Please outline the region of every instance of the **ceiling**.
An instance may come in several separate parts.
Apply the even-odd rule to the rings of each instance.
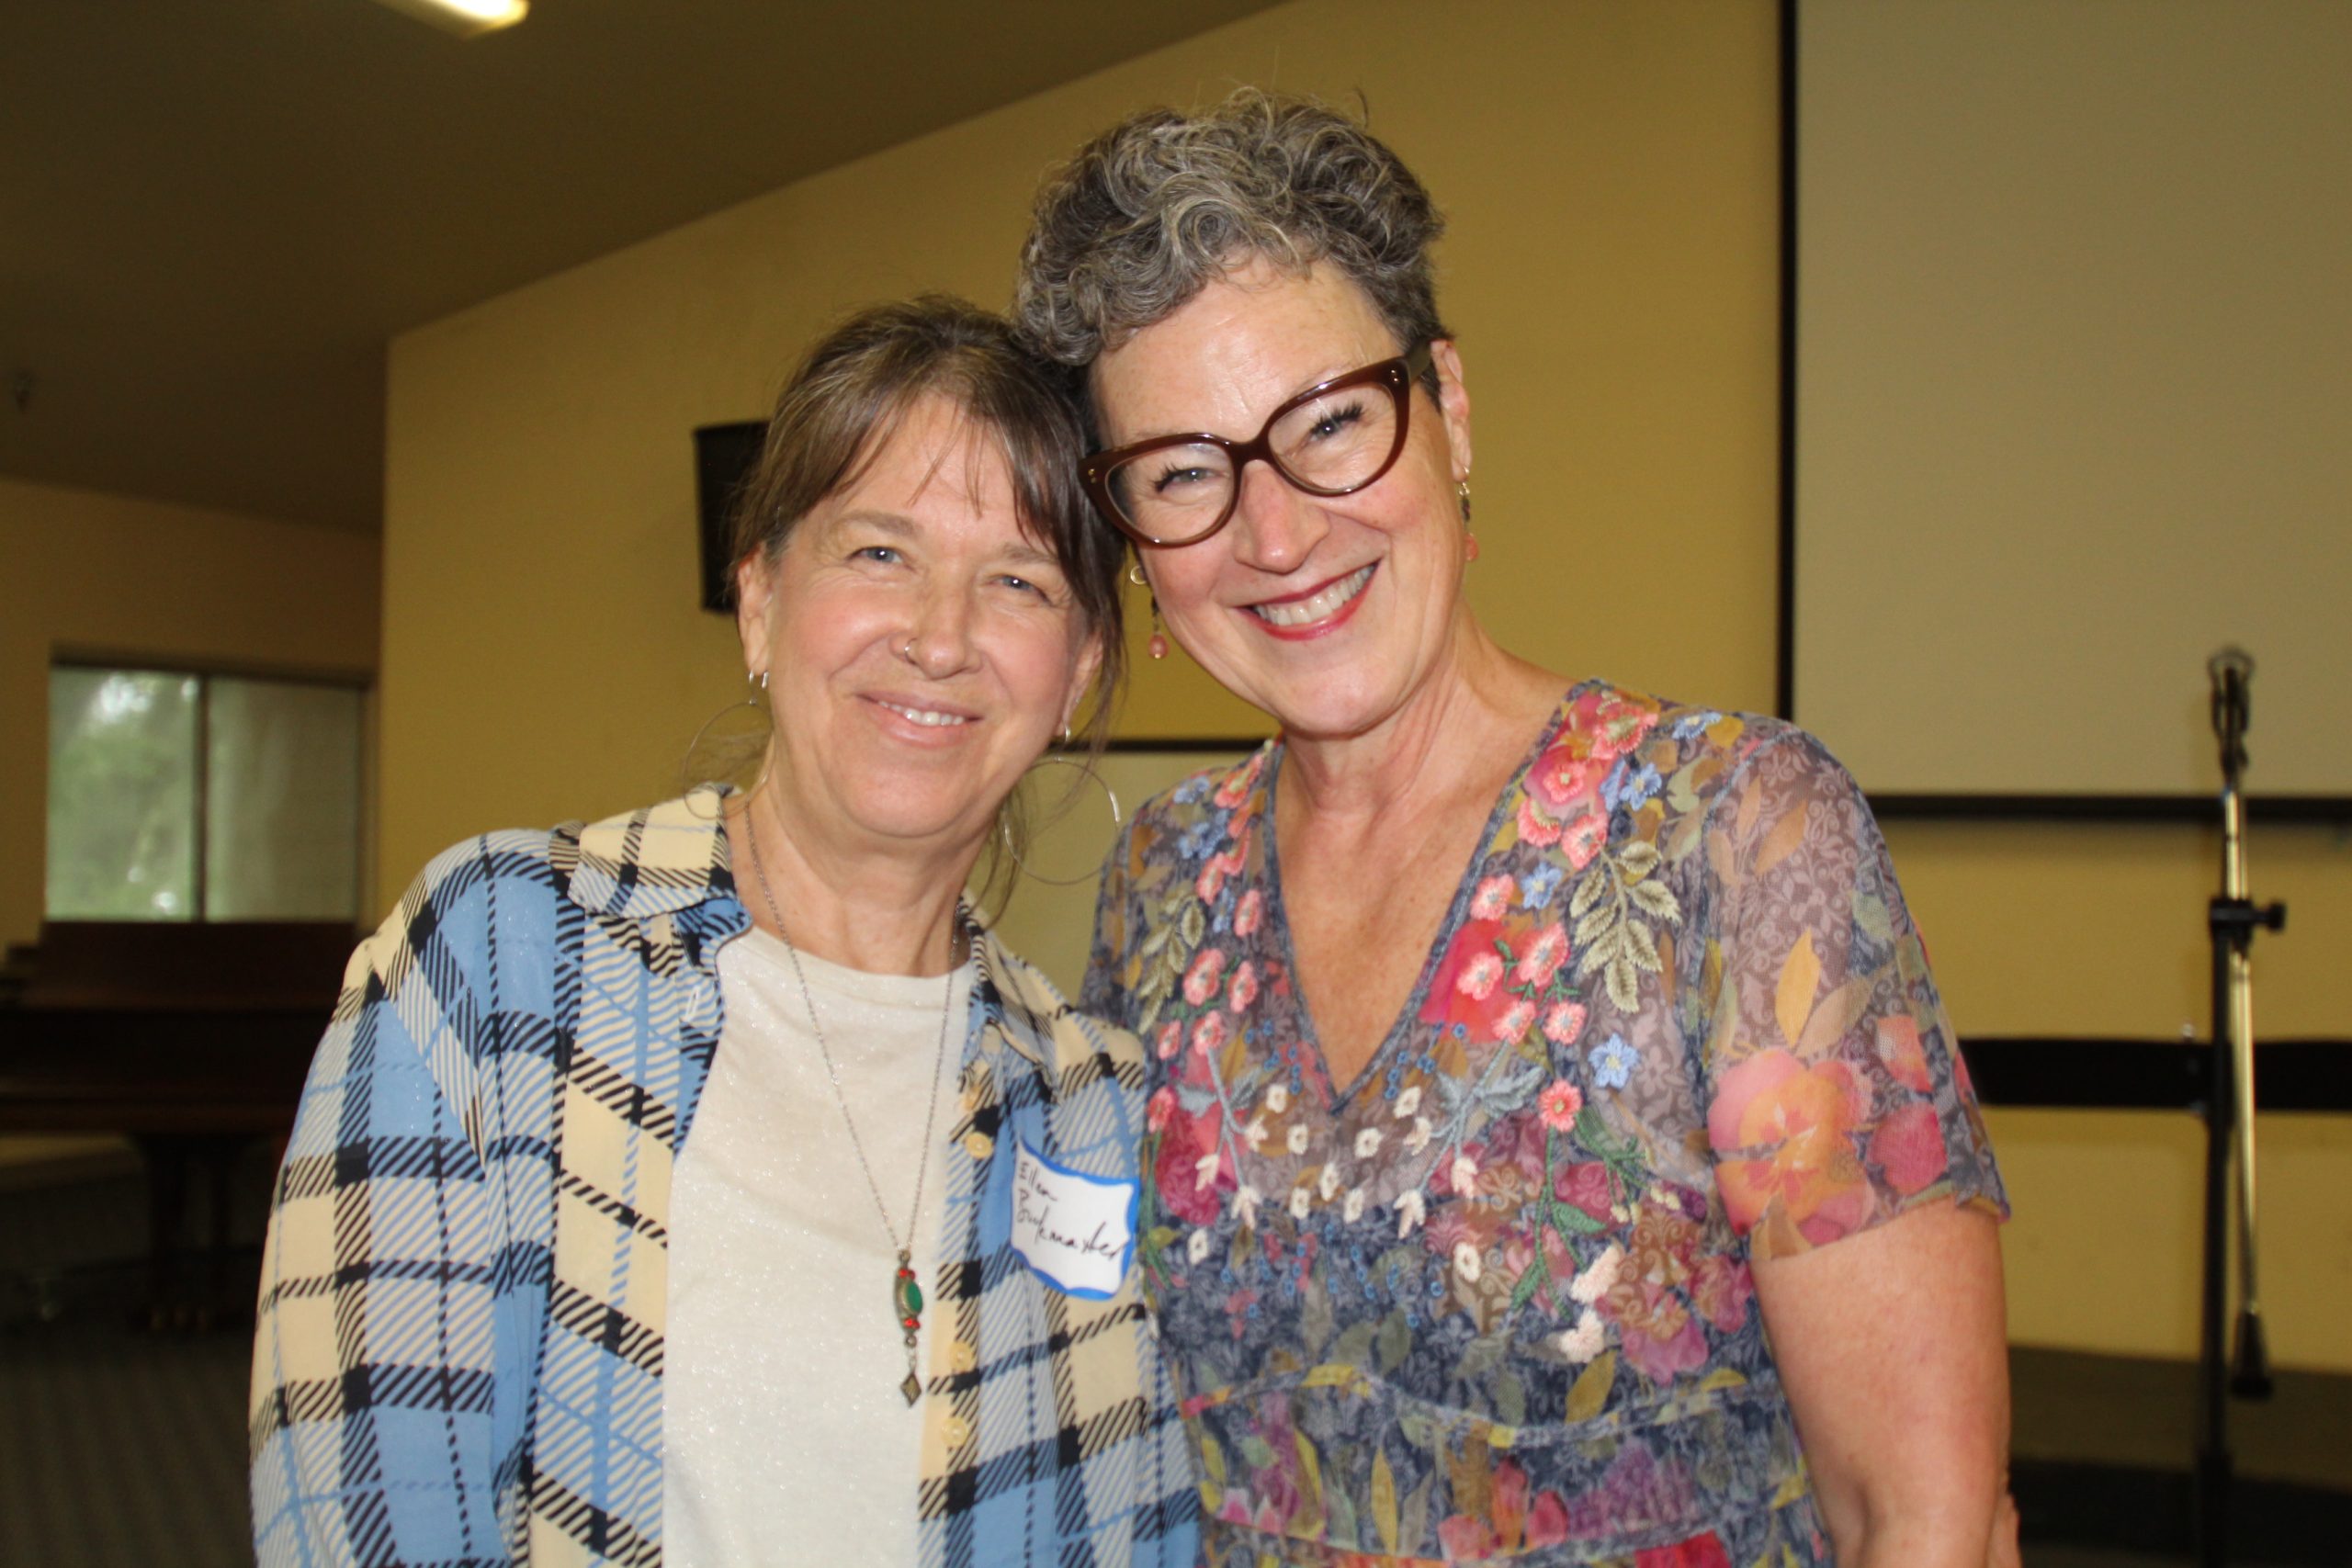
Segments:
[[[0,473],[363,532],[380,527],[384,349],[390,336],[714,210],[1261,9],[1272,0],[1195,0],[1182,8],[1069,0],[538,0],[522,26],[463,41],[366,0],[7,0],[0,4]]]

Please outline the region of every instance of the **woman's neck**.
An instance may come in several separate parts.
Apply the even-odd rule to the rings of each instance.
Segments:
[[[727,816],[730,859],[741,897],[757,925],[781,936],[805,953],[867,973],[925,976],[943,975],[963,960],[963,929],[957,914],[963,888],[981,846],[977,843],[952,851],[859,848],[790,824],[791,812],[780,791],[765,784],[731,802]]]
[[[1459,617],[1450,653],[1397,710],[1370,730],[1350,736],[1320,737],[1285,733],[1281,808],[1284,819],[1312,818],[1330,827],[1351,818],[1370,825],[1409,819],[1430,803],[1468,792],[1490,795],[1498,773],[1514,767],[1566,687],[1564,678],[1509,653],[1494,643],[1465,609]]]

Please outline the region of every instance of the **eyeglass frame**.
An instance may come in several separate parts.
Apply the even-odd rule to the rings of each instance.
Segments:
[[[1250,460],[1262,460],[1283,481],[1301,492],[1322,498],[1340,497],[1364,490],[1383,479],[1402,453],[1409,429],[1410,393],[1415,383],[1434,371],[1430,344],[1425,342],[1406,353],[1320,382],[1275,407],[1254,437],[1244,443],[1207,432],[1162,435],[1091,454],[1080,466],[1080,483],[1101,516],[1137,546],[1161,549],[1182,548],[1206,541],[1223,529],[1238,509],[1244,468]],[[1396,408],[1396,426],[1390,450],[1367,478],[1339,489],[1315,486],[1294,475],[1273,451],[1269,439],[1274,426],[1289,414],[1332,392],[1375,383],[1386,386]],[[1157,450],[1189,446],[1211,446],[1223,451],[1232,465],[1232,480],[1223,510],[1210,526],[1185,539],[1171,541],[1152,537],[1125,517],[1111,495],[1109,479],[1116,468]]]

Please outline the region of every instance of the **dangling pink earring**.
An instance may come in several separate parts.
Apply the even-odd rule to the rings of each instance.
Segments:
[[[1479,558],[1480,549],[1478,541],[1475,534],[1464,534],[1464,563],[1474,563]]]
[[[1165,634],[1156,593],[1140,570],[1140,561],[1131,559],[1125,574],[1127,581],[1134,585],[1146,588],[1149,597],[1152,624],[1152,629],[1148,644],[1148,656],[1156,661],[1167,658],[1169,647]]]

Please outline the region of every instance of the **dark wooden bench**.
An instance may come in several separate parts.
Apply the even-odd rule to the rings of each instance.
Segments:
[[[0,971],[0,1132],[125,1134],[142,1155],[150,1192],[148,1310],[157,1322],[237,1310],[220,1298],[230,1175],[239,1156],[256,1140],[281,1141],[289,1130],[308,1063],[330,1013],[355,933],[342,923],[288,922],[157,923],[57,921],[45,924],[38,945],[13,950]],[[190,1187],[199,1171],[209,1180],[211,1233],[192,1281],[179,1267]]]

